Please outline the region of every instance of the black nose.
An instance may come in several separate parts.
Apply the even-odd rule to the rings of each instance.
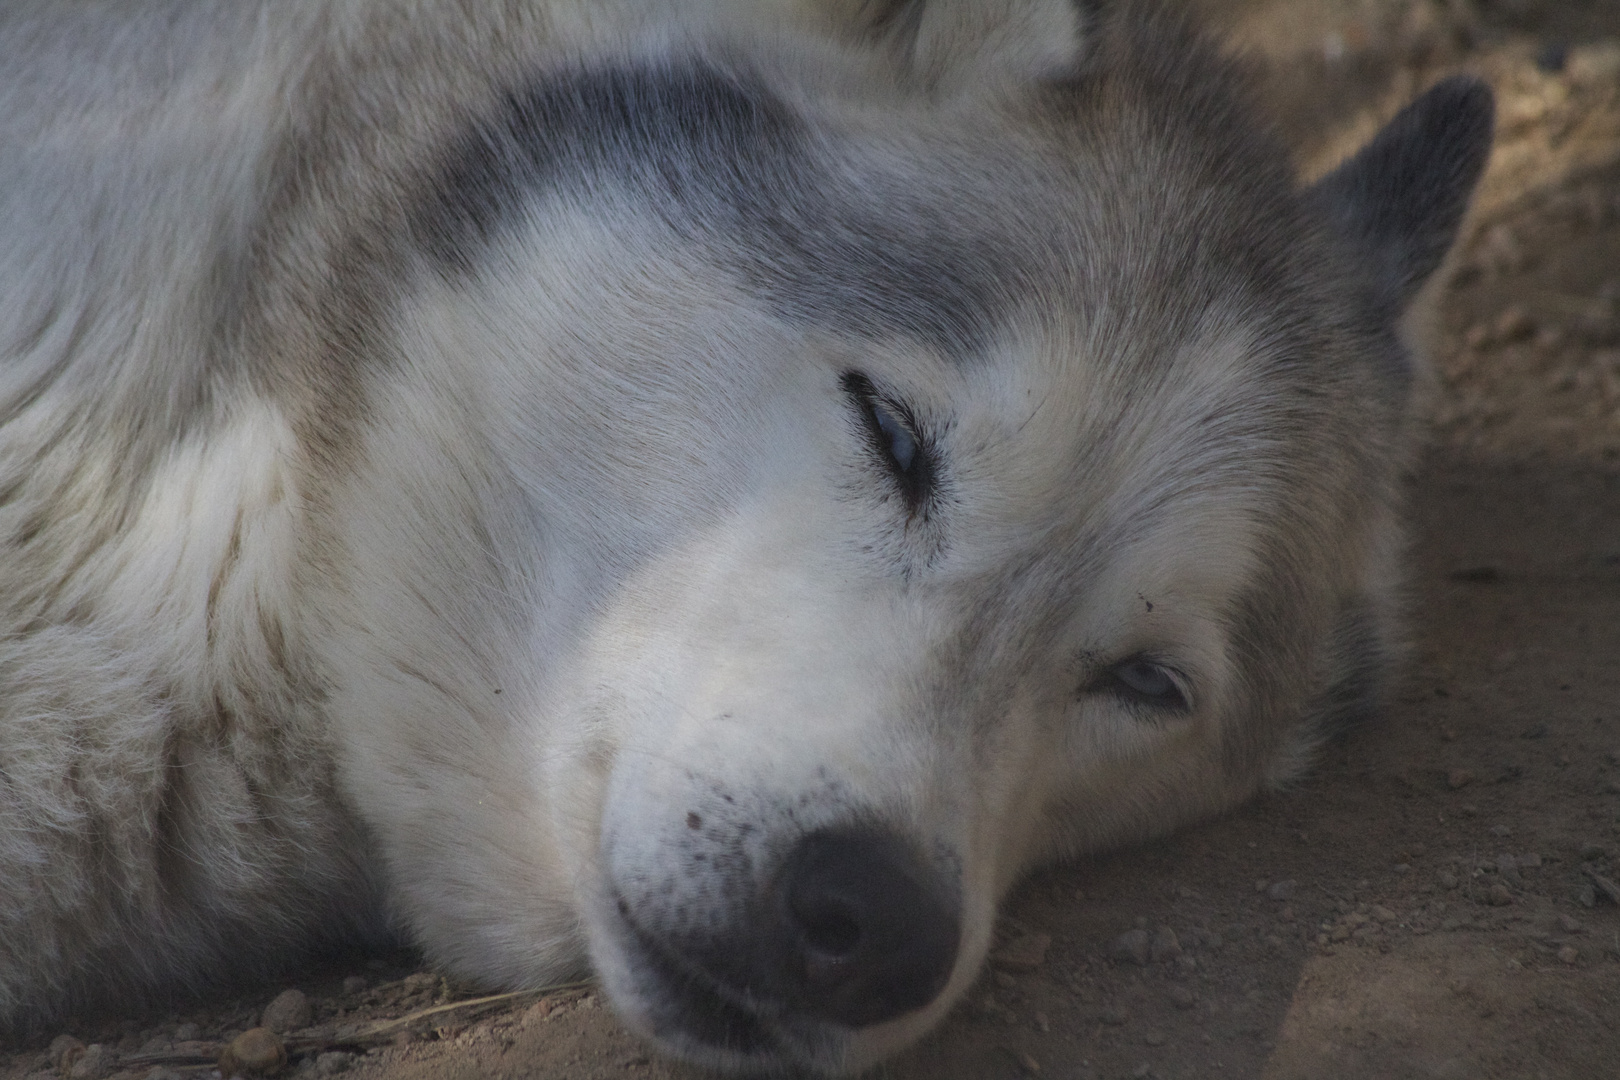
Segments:
[[[831,1022],[866,1027],[927,1005],[942,990],[954,966],[960,937],[958,888],[897,835],[874,827],[824,830],[805,836],[785,861],[778,885],[783,931],[788,938],[786,983],[795,988],[800,1010]]]

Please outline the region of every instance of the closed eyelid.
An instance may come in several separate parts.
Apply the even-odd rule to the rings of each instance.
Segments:
[[[872,447],[892,474],[911,512],[917,514],[932,493],[936,473],[934,448],[921,430],[909,408],[891,395],[879,391],[865,374],[850,370],[841,377],[841,385],[859,410]]]

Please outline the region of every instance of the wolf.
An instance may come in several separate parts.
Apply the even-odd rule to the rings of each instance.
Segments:
[[[1435,85],[1333,173],[1303,185],[1250,102],[1244,73],[1176,15],[1149,4],[1026,0],[144,0],[110,6],[14,0],[0,16],[0,1025],[17,1031],[125,994],[195,991],[282,968],[316,949],[408,939],[445,971],[489,987],[530,988],[593,969],[622,1018],[671,1054],[726,1069],[849,1073],[898,1050],[936,1024],[977,976],[1001,898],[1032,865],[1160,834],[1294,777],[1328,731],[1376,709],[1398,650],[1403,498],[1423,369],[1406,318],[1450,247],[1491,145],[1491,93],[1464,76]]]

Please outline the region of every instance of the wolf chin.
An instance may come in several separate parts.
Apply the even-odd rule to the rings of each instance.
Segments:
[[[1175,17],[1138,4],[1047,0],[510,0],[506,3],[150,0],[106,6],[13,0],[0,20],[0,1025],[20,1030],[113,996],[203,989],[338,943],[409,939],[447,972],[494,988],[539,986],[592,968],[625,1021],[671,1053],[724,1068],[850,1072],[902,1047],[939,1020],[977,975],[1000,899],[1032,864],[1162,833],[1294,776],[1326,732],[1377,707],[1397,640],[1402,491],[1420,366],[1399,328],[1449,247],[1491,143],[1491,95],[1465,77],[1439,83],[1338,170],[1304,187],[1246,102],[1243,77]]]

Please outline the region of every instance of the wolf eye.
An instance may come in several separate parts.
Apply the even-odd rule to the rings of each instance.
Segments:
[[[917,451],[915,439],[902,423],[880,403],[873,402],[871,406],[874,421],[886,443],[889,456],[896,468],[902,473],[907,473],[912,469]]]
[[[913,510],[917,509],[928,494],[932,479],[933,468],[928,448],[919,437],[914,419],[905,406],[881,395],[865,376],[857,372],[847,372],[841,379],[842,386],[858,407],[874,449],[899,484],[903,495]]]
[[[1182,685],[1181,676],[1171,668],[1137,656],[1118,664],[1107,672],[1105,686],[1126,699],[1156,708],[1180,712],[1190,710],[1190,700]]]

